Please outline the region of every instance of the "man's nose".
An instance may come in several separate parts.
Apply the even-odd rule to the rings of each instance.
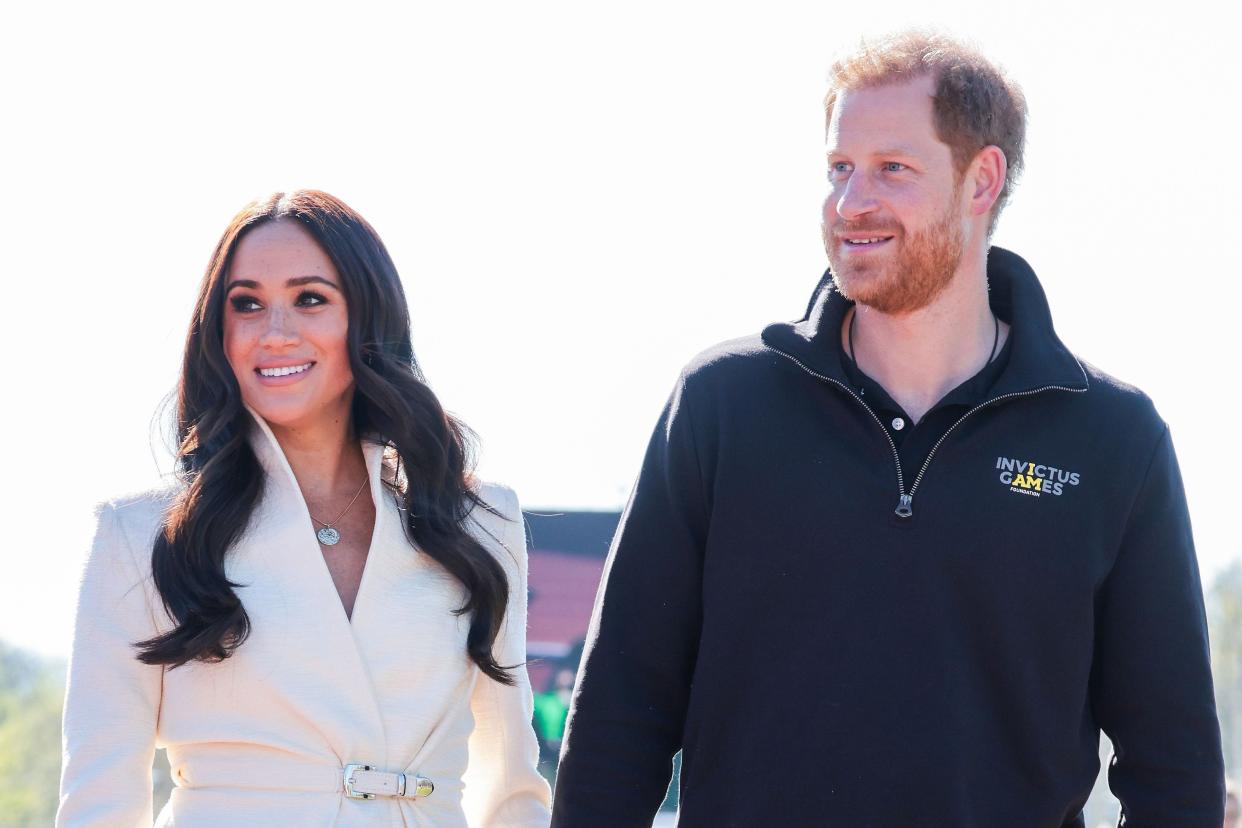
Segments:
[[[872,189],[866,179],[865,175],[855,171],[830,195],[834,209],[839,216],[848,221],[852,221],[877,209],[877,203]]]

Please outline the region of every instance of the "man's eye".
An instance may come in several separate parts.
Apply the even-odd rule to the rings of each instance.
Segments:
[[[305,291],[300,293],[297,299],[297,304],[301,306],[311,307],[327,303],[327,299],[321,294],[311,291]]]
[[[896,162],[888,162],[883,166],[887,172],[900,172],[906,170],[906,165]]]
[[[233,310],[239,313],[249,313],[261,309],[261,305],[252,297],[242,295],[240,296],[234,296],[229,299]]]
[[[847,175],[851,172],[851,166],[846,162],[834,162],[829,165],[829,175],[833,178],[838,178]]]

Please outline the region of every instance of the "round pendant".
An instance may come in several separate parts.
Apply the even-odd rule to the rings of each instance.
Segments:
[[[317,536],[320,543],[327,546],[332,546],[337,544],[340,539],[340,533],[335,529],[331,527],[325,527],[318,530]]]

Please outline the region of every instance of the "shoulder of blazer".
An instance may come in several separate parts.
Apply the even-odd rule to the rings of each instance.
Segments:
[[[480,483],[478,490],[479,504],[472,509],[467,521],[480,541],[496,555],[521,568],[525,556],[525,531],[524,522],[515,492],[509,487],[493,483]]]
[[[133,549],[150,547],[164,523],[165,515],[178,493],[179,487],[174,483],[156,488],[113,498],[97,505],[96,512],[100,517],[106,512],[111,512],[115,520],[115,524]]]
[[[164,610],[152,576],[152,552],[155,539],[163,527],[166,511],[176,496],[177,488],[172,485],[114,498],[97,504],[95,511],[96,526],[95,535],[81,574],[81,591],[83,596],[94,590],[111,588],[107,584],[109,578],[135,579],[125,583],[126,588],[140,588],[144,593],[150,625],[148,632],[152,634],[166,630],[172,622]]]

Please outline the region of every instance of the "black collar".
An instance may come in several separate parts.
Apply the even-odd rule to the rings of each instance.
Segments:
[[[991,310],[1010,326],[1010,352],[1003,372],[991,389],[990,398],[1048,388],[1062,388],[1081,391],[1088,388],[1087,375],[1078,361],[1056,336],[1045,294],[1030,266],[1018,255],[998,247],[991,247],[986,260]],[[830,272],[826,272],[817,287],[806,316],[797,322],[771,324],[761,333],[764,344],[797,360],[816,373],[848,386],[849,382],[842,368],[841,326],[851,303],[836,290]]]

